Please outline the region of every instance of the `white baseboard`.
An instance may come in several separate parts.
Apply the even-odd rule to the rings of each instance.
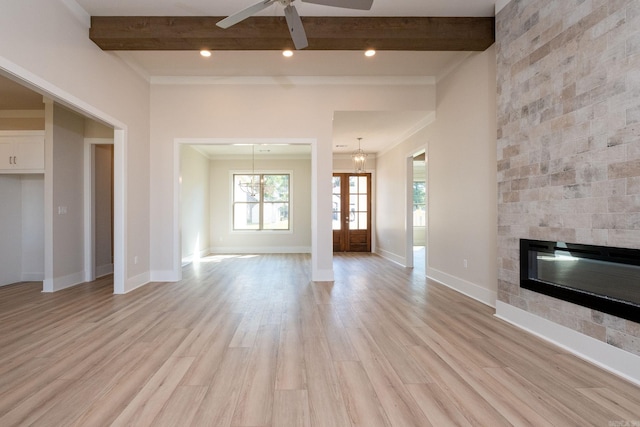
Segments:
[[[146,272],[127,279],[125,285],[125,290],[121,293],[125,294],[128,293],[149,283],[150,283],[150,272]]]
[[[69,288],[86,282],[84,280],[85,275],[84,271],[80,271],[66,276],[53,278],[53,281],[45,281],[45,285],[50,284],[44,287],[43,292],[54,292]]]
[[[20,282],[18,281],[20,280],[12,280],[5,283],[4,282],[0,282],[0,287],[4,286],[8,286],[13,285]]]
[[[33,272],[27,273],[23,272],[21,277],[21,281],[26,282],[36,282],[43,281],[44,279],[44,272]]]
[[[387,251],[381,248],[377,248],[375,253],[388,260],[398,264],[401,266],[406,267],[406,258],[398,255],[392,252]]]
[[[633,383],[640,385],[640,356],[638,356],[548,320],[498,300],[496,304],[496,312],[495,316],[566,350],[577,356]]]
[[[96,278],[99,278],[113,273],[114,269],[114,267],[112,263],[111,264],[107,264],[99,266],[96,266],[95,272]]]
[[[212,247],[208,252],[211,254],[262,254],[275,253],[273,254],[282,253],[311,253],[311,247],[304,246],[296,247],[283,247],[279,246],[271,247],[250,247],[243,246],[239,247]]]
[[[435,281],[472,298],[482,303],[491,307],[496,307],[497,292],[485,288],[481,286],[432,268],[427,268],[427,278]]]
[[[184,255],[181,261],[183,267],[184,266],[192,262],[196,259],[202,258],[206,256],[211,253],[211,249],[204,249],[199,251],[197,255],[196,254],[192,254],[185,256]]]
[[[313,270],[312,272],[312,276],[311,280],[315,282],[331,282],[335,280],[334,276],[334,272],[333,269],[322,269],[320,270]]]
[[[182,278],[181,270],[176,271],[172,270],[154,270],[156,271],[151,271],[150,276],[150,281],[155,282],[173,282],[180,281]]]

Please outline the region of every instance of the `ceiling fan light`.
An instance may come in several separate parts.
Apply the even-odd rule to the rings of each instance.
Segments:
[[[282,55],[288,58],[288,57],[292,57],[293,55],[293,51],[288,49],[282,52]]]
[[[370,57],[372,57],[376,55],[376,51],[373,49],[369,49],[365,51],[365,56]]]
[[[204,49],[200,51],[200,54],[201,56],[206,58],[211,57],[212,53],[208,50]]]

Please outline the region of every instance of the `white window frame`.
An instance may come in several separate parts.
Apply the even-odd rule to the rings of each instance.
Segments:
[[[229,230],[231,234],[293,234],[294,226],[294,177],[293,170],[229,170]],[[288,215],[289,219],[289,230],[271,230],[267,229],[249,230],[235,230],[234,225],[234,175],[253,175],[289,175],[289,211]]]

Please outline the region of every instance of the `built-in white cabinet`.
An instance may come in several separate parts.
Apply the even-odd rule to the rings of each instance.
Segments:
[[[45,167],[44,156],[44,131],[2,131],[0,134],[0,173],[14,173],[37,172],[43,172]]]

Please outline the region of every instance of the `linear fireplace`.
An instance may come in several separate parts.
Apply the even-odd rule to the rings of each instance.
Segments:
[[[640,322],[640,250],[557,242],[520,239],[520,283],[521,287],[636,322]]]

